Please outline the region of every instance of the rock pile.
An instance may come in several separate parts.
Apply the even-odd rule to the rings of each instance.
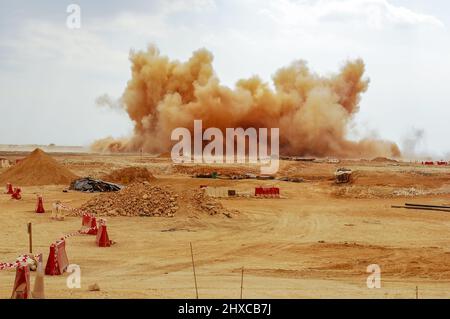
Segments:
[[[170,187],[158,186],[153,186],[146,182],[130,185],[119,192],[102,194],[90,200],[81,207],[82,210],[102,216],[156,216],[173,217],[179,208],[178,201],[178,196]]]

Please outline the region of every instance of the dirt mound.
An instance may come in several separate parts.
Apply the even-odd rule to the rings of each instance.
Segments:
[[[174,165],[173,170],[175,173],[192,175],[199,174],[205,174],[209,173],[216,172],[220,175],[233,175],[254,174],[259,174],[259,167],[250,167],[246,166],[234,167],[204,166],[198,165]]]
[[[193,203],[193,204],[196,209],[209,214],[210,215],[215,215],[221,213],[222,213],[230,217],[226,210],[221,203],[206,194],[204,190],[198,190],[193,193],[191,199]]]
[[[176,212],[179,208],[178,203],[178,196],[169,186],[151,186],[148,182],[131,184],[119,192],[102,194],[90,200],[81,207],[82,210],[102,216],[158,216],[173,217]],[[76,215],[81,214],[77,211]]]
[[[24,159],[17,164],[13,166],[0,175],[0,184],[11,182],[15,185],[22,186],[55,185],[71,184],[69,183],[78,177],[69,170],[60,164],[54,159],[40,149],[38,147]]]
[[[137,182],[143,182],[155,180],[155,178],[146,168],[140,167],[128,167],[116,170],[115,170],[109,174],[102,177],[101,179],[107,181],[116,183],[126,185]]]
[[[372,162],[389,163],[395,163],[399,162],[397,161],[396,160],[384,157],[378,157],[374,158],[370,161]]]
[[[214,215],[222,214],[230,218],[238,211],[225,209],[220,202],[206,195],[203,190],[198,189],[194,190],[185,190],[177,192],[170,186],[166,186],[152,185],[147,182],[131,184],[118,192],[100,194],[82,205],[81,210],[96,214],[99,216],[126,216],[173,217],[175,213],[180,210],[184,212]],[[81,215],[81,212],[74,212],[73,215]]]

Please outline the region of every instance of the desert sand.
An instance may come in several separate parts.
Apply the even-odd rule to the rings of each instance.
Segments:
[[[325,163],[282,161],[279,176],[295,176],[305,178],[303,183],[295,183],[282,181],[197,179],[184,172],[192,169],[172,165],[170,158],[134,155],[104,155],[66,152],[52,154],[54,158],[77,176],[101,177],[117,169],[132,166],[145,167],[157,178],[150,183],[157,185],[169,185],[177,190],[198,190],[200,185],[221,186],[249,194],[259,185],[280,187],[282,198],[277,199],[246,197],[218,199],[225,208],[238,211],[230,218],[222,214],[212,215],[190,211],[182,206],[173,217],[108,217],[109,237],[117,243],[109,248],[96,247],[94,236],[75,236],[67,239],[67,252],[70,263],[81,266],[81,289],[68,289],[66,285],[67,274],[45,278],[46,298],[195,298],[195,292],[189,243],[193,245],[200,298],[240,298],[241,267],[244,267],[243,298],[415,298],[417,285],[420,298],[450,298],[450,212],[396,209],[390,207],[408,202],[450,205],[450,166],[424,166],[419,163],[381,161],[343,161],[337,164]],[[67,233],[78,230],[81,225],[81,217],[71,216],[60,222],[50,219],[51,204],[58,199],[70,207],[79,207],[98,194],[89,194],[72,191],[62,192],[69,185],[46,185],[42,186],[22,186],[22,201],[11,200],[10,195],[0,194],[0,261],[7,262],[28,251],[27,221],[33,223],[33,253],[43,252],[46,262],[50,243]],[[382,285],[381,289],[367,289],[367,268],[371,263],[381,266]],[[14,278],[14,270],[0,271],[0,298],[10,298]],[[346,167],[356,171],[353,184],[334,185],[333,174],[337,167]],[[42,194],[47,213],[35,214],[36,194]],[[1,156],[13,159],[29,154],[1,152]],[[88,292],[88,286],[97,282],[101,291]],[[253,168],[232,167],[244,171]]]

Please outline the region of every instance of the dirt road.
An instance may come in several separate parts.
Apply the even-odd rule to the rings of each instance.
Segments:
[[[415,298],[415,286],[419,287],[419,298],[450,298],[450,215],[444,212],[392,209],[391,204],[402,204],[407,201],[444,204],[450,202],[450,195],[446,190],[450,168],[423,168],[416,164],[404,164],[397,166],[363,162],[349,162],[344,164],[358,171],[361,177],[349,186],[335,186],[330,179],[336,166],[317,163],[283,163],[281,173],[304,176],[307,181],[300,183],[275,181],[194,179],[174,171],[168,160],[135,156],[109,156],[59,154],[55,157],[78,175],[100,176],[116,168],[128,165],[145,166],[158,178],[155,183],[170,185],[176,189],[197,189],[203,184],[228,187],[243,192],[251,192],[256,185],[272,185],[281,187],[282,199],[233,198],[220,200],[225,207],[240,211],[231,218],[180,211],[173,218],[141,217],[109,217],[109,237],[118,243],[110,248],[96,248],[94,236],[78,236],[67,239],[67,251],[70,263],[81,266],[82,289],[67,289],[66,276],[46,277],[46,297],[51,298],[195,298],[189,242],[193,243],[200,298],[239,298],[241,270],[244,266],[244,298]],[[33,212],[36,193],[43,194],[46,208],[50,209],[51,203],[59,199],[71,207],[78,207],[94,195],[75,192],[62,193],[64,186],[25,187],[22,201],[11,200],[9,196],[0,193],[0,261],[11,261],[28,250],[26,223],[32,221],[34,234],[34,252],[42,252],[46,261],[50,243],[64,234],[79,230],[82,218],[70,217],[60,222],[51,220],[49,213],[38,215]],[[381,289],[367,289],[367,268],[371,263],[381,266],[382,285]],[[0,276],[0,298],[9,298],[14,278],[14,271],[1,271]],[[89,293],[87,286],[97,282],[102,290]]]

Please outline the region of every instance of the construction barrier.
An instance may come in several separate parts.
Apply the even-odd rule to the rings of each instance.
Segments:
[[[96,241],[98,247],[110,247],[112,243],[112,242],[109,238],[107,231],[106,220],[102,219],[99,219],[99,226],[97,234]]]
[[[12,199],[20,200],[22,198],[21,195],[21,189],[19,188],[14,188],[13,194],[11,196]]]
[[[11,299],[28,299],[31,297],[30,292],[30,271],[28,266],[27,265],[25,266],[21,266],[16,268],[16,275],[13,290],[11,297]]]
[[[37,197],[37,201],[36,208],[35,212],[41,214],[41,213],[45,213],[45,211],[43,203],[43,199],[41,195],[38,195]]]
[[[91,214],[87,213],[83,213],[82,218],[82,227],[81,231],[86,231],[83,233],[87,234],[92,235],[97,235],[98,231],[97,223],[96,221],[96,217]],[[88,228],[87,230],[85,229]]]
[[[14,193],[12,184],[11,183],[7,183],[6,188],[6,194],[12,195]]]
[[[59,240],[50,245],[50,251],[45,270],[45,274],[53,276],[54,275],[59,275],[63,274],[66,270],[69,263],[68,260],[65,248],[65,240]]]
[[[28,266],[34,263],[34,262],[38,256],[38,255],[33,256],[27,255],[22,255],[17,258],[15,262],[11,263],[7,262],[0,262],[0,270],[14,269],[23,266]]]
[[[260,197],[278,197],[280,196],[280,192],[279,188],[275,187],[255,187],[255,196]]]

